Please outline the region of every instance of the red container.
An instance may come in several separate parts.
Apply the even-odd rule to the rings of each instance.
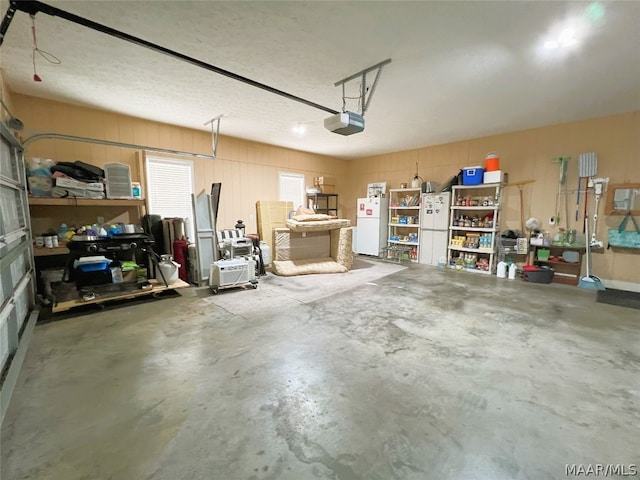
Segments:
[[[498,155],[494,152],[490,152],[486,157],[485,162],[485,171],[488,171],[487,172],[500,170],[499,163],[499,159]]]

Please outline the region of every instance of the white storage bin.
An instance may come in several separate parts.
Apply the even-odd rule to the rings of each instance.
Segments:
[[[483,183],[488,184],[498,183],[502,183],[504,178],[503,173],[501,170],[496,170],[494,171],[484,172],[483,179]]]

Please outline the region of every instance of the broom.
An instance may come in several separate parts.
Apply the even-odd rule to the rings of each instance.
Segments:
[[[580,278],[578,286],[582,288],[596,290],[606,290],[600,279],[596,276],[591,274],[591,267],[590,263],[591,257],[591,251],[589,238],[589,234],[588,217],[585,217],[585,228],[586,240],[585,242],[586,246],[586,250],[585,254],[586,258],[586,275]]]

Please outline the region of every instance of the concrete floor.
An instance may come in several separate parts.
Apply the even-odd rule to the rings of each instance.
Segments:
[[[228,290],[215,297],[204,290],[38,325],[2,429],[2,479],[93,480],[301,479],[374,480],[403,479],[565,479],[565,464],[640,464],[640,315],[639,311],[595,302],[595,292],[563,285],[539,285],[417,265],[407,268],[359,259],[349,274],[286,278],[263,276],[258,290]]]

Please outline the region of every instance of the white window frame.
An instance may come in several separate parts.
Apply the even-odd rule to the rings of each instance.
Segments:
[[[193,161],[145,154],[146,191],[147,207],[150,214],[160,215],[164,218],[171,217],[181,217],[188,218],[185,227],[185,233],[190,242],[195,242],[194,229],[193,212],[191,196],[195,190],[195,178]],[[161,164],[169,166],[189,167],[188,169],[190,177],[190,191],[185,193],[184,209],[181,214],[170,214],[165,211],[163,212],[154,211],[154,198],[155,194],[154,189],[151,184],[152,180],[150,172],[150,163]]]
[[[305,178],[304,174],[288,172],[279,172],[279,180],[278,184],[279,192],[279,201],[292,201],[294,205],[294,210],[301,206],[305,207],[306,190],[305,185]],[[297,195],[291,195],[290,192],[297,189],[298,191],[298,201],[293,198]],[[285,182],[289,184],[286,188],[283,189]],[[284,190],[290,190],[288,192]]]

